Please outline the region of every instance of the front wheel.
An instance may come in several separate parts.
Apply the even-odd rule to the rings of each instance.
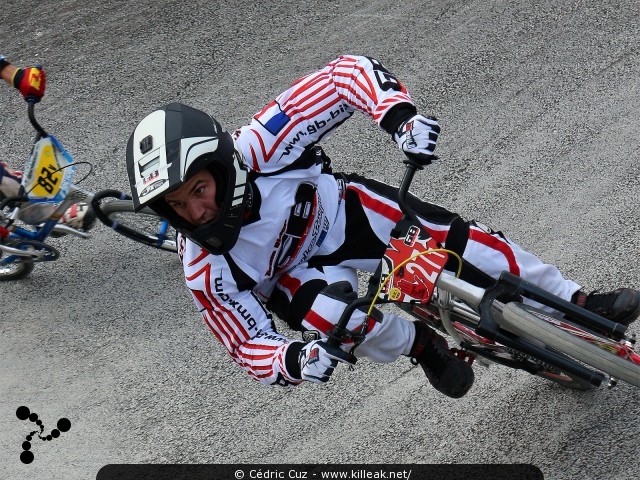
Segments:
[[[7,264],[0,264],[0,281],[8,281],[21,279],[29,275],[34,270],[34,261],[26,256]]]
[[[615,378],[640,388],[640,356],[628,347],[603,336],[596,335],[546,315],[539,310],[521,303],[512,302],[505,305],[502,314],[503,318],[500,322],[502,327],[530,341],[544,344],[546,347],[567,355]]]
[[[133,200],[124,193],[113,190],[106,190],[96,194],[92,201],[92,206],[98,219],[107,226],[125,237],[152,247],[167,251],[177,252],[176,231],[169,225],[167,221],[160,217],[152,209],[146,208],[134,213]]]

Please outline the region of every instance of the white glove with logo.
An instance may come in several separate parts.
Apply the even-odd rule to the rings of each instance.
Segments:
[[[327,382],[339,362],[354,365],[357,359],[354,356],[337,347],[331,347],[327,345],[325,341],[316,340],[306,344],[301,350],[299,356],[299,361],[302,379],[316,383],[323,384]]]
[[[427,117],[417,114],[407,120],[400,125],[393,137],[401,149],[411,157],[417,160],[423,165],[427,165],[437,158],[434,155],[437,139],[440,132],[440,127],[437,120],[433,117]]]

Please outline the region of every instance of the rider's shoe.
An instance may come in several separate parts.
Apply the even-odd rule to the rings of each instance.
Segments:
[[[596,291],[588,294],[581,291],[576,292],[571,299],[573,303],[590,311],[615,322],[628,326],[640,315],[640,292],[636,290],[628,288],[620,288],[613,291],[600,293]]]
[[[454,398],[460,398],[468,392],[474,381],[474,375],[472,367],[465,361],[457,357],[449,348],[445,339],[425,324],[421,322],[414,322],[416,329],[416,337],[409,356],[421,365],[429,381],[434,388],[445,395]]]
[[[95,224],[96,216],[94,211],[90,204],[82,202],[71,205],[65,212],[58,223],[65,225],[78,230],[88,230]]]

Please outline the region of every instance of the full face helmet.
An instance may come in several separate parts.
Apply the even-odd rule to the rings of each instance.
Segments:
[[[248,194],[247,169],[243,156],[230,134],[224,130],[216,120],[202,111],[174,102],[151,113],[138,124],[129,139],[126,154],[127,167],[135,212],[147,206],[167,220],[175,229],[215,255],[228,252],[237,241],[242,224]],[[216,200],[221,212],[215,219],[205,225],[193,225],[178,215],[163,197],[180,187],[196,173],[204,169],[210,171],[216,181]]]

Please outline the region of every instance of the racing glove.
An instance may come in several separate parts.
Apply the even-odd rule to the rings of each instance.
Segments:
[[[30,67],[25,69],[20,68],[15,71],[12,81],[13,86],[18,89],[27,101],[38,102],[41,100],[45,93],[46,81],[46,76],[44,70],[39,67]]]
[[[440,132],[440,128],[437,119],[417,114],[400,124],[393,137],[398,145],[405,153],[419,161],[422,165],[427,165],[437,158],[434,153],[438,136]]]
[[[344,351],[338,347],[331,347],[323,341],[318,340],[307,343],[301,350],[298,357],[301,373],[301,378],[314,383],[323,384],[327,382],[339,362],[354,365],[357,359],[354,356]]]

